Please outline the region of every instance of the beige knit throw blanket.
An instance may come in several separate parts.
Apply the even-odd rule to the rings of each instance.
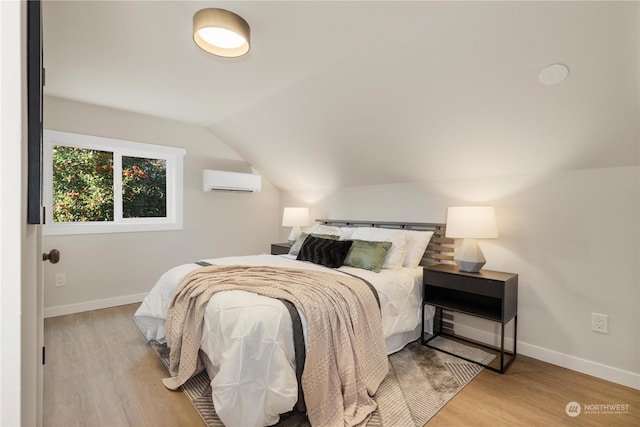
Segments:
[[[228,290],[243,290],[274,298],[288,300],[304,313],[307,324],[306,358],[301,381],[309,420],[312,426],[357,426],[366,424],[377,404],[370,396],[374,395],[388,370],[388,364],[379,308],[375,297],[366,283],[359,278],[315,271],[268,267],[226,266],[208,266],[193,271],[182,280],[170,305],[165,326],[165,333],[170,353],[170,372],[173,377],[162,380],[169,389],[176,389],[195,373],[198,363],[198,353],[203,330],[203,317],[210,298],[215,293]]]

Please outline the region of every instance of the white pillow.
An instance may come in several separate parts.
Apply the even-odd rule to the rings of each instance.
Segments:
[[[407,248],[403,264],[406,267],[417,267],[422,259],[429,242],[433,235],[433,231],[403,230],[401,230],[405,235],[408,241]]]
[[[401,230],[369,227],[357,227],[351,235],[351,239],[357,240],[374,241],[387,241],[393,243],[385,258],[382,268],[394,269],[401,268],[404,260],[407,247],[407,240],[406,236]]]
[[[305,231],[308,234],[319,234],[339,236],[341,235],[340,228],[333,226],[329,226],[322,224],[314,224],[312,227]]]
[[[356,229],[356,227],[340,227],[340,240],[348,240],[352,238],[353,233]]]

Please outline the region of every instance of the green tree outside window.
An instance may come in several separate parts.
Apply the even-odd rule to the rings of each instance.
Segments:
[[[93,221],[102,222],[114,220],[114,161],[112,152],[63,146],[53,146],[53,222],[86,222]],[[126,156],[122,156],[122,218],[145,218],[166,217],[167,205],[166,160]]]
[[[123,175],[122,180],[123,218],[160,217],[166,217],[166,161],[162,159],[154,159],[122,156],[122,170]]]
[[[114,213],[113,174],[113,153],[104,151],[62,146],[53,146],[53,219],[57,222],[113,221]]]

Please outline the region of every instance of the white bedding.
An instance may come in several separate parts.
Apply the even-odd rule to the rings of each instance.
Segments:
[[[262,426],[275,424],[279,419],[279,414],[290,411],[296,403],[298,394],[292,335],[292,323],[288,311],[280,301],[243,291],[229,291],[215,294],[207,306],[201,348],[208,358],[206,364],[211,377],[212,395],[217,414],[227,426]],[[376,289],[380,298],[384,333],[388,353],[393,353],[420,336],[421,320],[422,268],[383,269],[380,273],[344,266],[336,270],[296,260],[288,255],[254,255],[203,260],[215,265],[262,265],[334,272],[338,275],[342,271],[361,277],[371,283]],[[185,264],[171,269],[161,277],[136,312],[134,319],[148,340],[164,341],[164,320],[175,289],[185,275],[200,266],[193,264]],[[306,329],[304,316],[300,313],[305,334]]]

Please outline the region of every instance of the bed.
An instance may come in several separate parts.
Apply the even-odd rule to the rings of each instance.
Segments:
[[[360,278],[375,288],[383,339],[377,345],[367,349],[368,353],[381,352],[385,357],[420,337],[423,321],[427,331],[431,328],[431,318],[421,319],[422,266],[451,258],[451,242],[444,238],[444,224],[319,220],[293,246],[290,254],[276,255],[269,254],[209,259],[174,267],[161,276],[135,314],[134,320],[148,340],[165,342],[165,323],[178,286],[185,278],[214,271],[244,268],[252,271],[257,268],[282,271],[283,277],[299,274],[329,275],[333,279],[344,281]],[[207,371],[211,380],[213,402],[219,417],[227,425],[257,426],[277,424],[280,415],[290,411],[295,407],[304,408],[304,397],[301,391],[301,353],[309,352],[308,331],[310,326],[303,310],[296,306],[293,310],[277,299],[244,290],[232,290],[214,293],[206,305],[200,342],[199,366]],[[309,250],[312,244],[342,246],[348,241],[354,242],[350,247],[349,256],[356,252],[355,242],[367,249],[381,242],[386,250],[382,259],[377,245],[378,258],[372,267],[370,253],[366,252],[364,257],[348,256],[343,260],[347,264],[333,269],[312,258],[317,256],[318,249]],[[369,408],[344,415],[344,424],[365,424]],[[386,373],[386,361],[383,368],[378,356],[375,368],[366,371],[380,370],[375,379],[366,386],[371,396]],[[308,403],[309,420],[315,425],[334,423],[325,420],[325,414],[313,419]],[[302,329],[299,333],[304,339],[301,350],[293,329]],[[296,316],[300,326],[296,328]]]

